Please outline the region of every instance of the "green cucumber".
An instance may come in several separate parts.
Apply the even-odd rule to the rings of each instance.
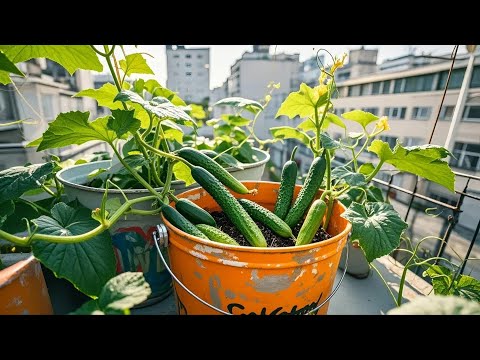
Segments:
[[[285,222],[272,212],[258,204],[254,202],[247,199],[239,199],[238,201],[241,205],[253,219],[260,222],[272,230],[276,234],[285,238],[290,238],[294,236],[291,229]]]
[[[230,220],[244,236],[247,241],[253,246],[258,247],[267,247],[267,243],[260,229],[259,228],[250,216],[237,200],[225,187],[218,179],[205,169],[198,166],[193,166],[191,169],[191,174],[198,184],[204,188],[215,200]]]
[[[241,245],[237,242],[230,236],[219,229],[215,227],[209,225],[203,224],[199,224],[195,226],[206,235],[210,240],[221,243],[240,246]]]
[[[177,151],[177,155],[182,158],[186,160],[193,165],[202,167],[203,168],[212,174],[223,184],[235,192],[241,194],[246,194],[256,191],[254,190],[250,190],[243,185],[240,181],[235,178],[217,162],[201,152],[195,149],[186,147],[181,149]]]
[[[216,226],[216,223],[213,217],[208,212],[189,200],[184,198],[181,198],[176,202],[175,207],[177,211],[194,224],[206,224],[212,226]]]
[[[297,164],[293,159],[297,148],[296,146],[292,152],[291,159],[285,163],[282,170],[280,186],[277,198],[274,209],[273,213],[283,220],[286,216],[291,206],[292,201],[297,177],[297,173],[298,169]]]
[[[292,207],[291,207],[284,220],[292,229],[294,228],[303,216],[314,198],[322,182],[326,169],[326,164],[325,153],[321,157],[317,157],[313,160],[303,186],[298,195]]]
[[[164,216],[172,225],[189,234],[195,236],[208,240],[210,239],[205,235],[199,230],[187,219],[175,209],[169,205],[163,205],[161,209]]]
[[[326,203],[320,199],[316,199],[312,204],[307,214],[303,224],[300,230],[296,240],[295,246],[305,245],[311,243],[316,233],[320,227],[322,223],[324,215],[326,211],[327,207]]]

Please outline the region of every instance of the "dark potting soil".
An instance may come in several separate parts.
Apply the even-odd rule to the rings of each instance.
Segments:
[[[211,214],[215,220],[218,228],[233,238],[242,246],[251,246],[245,238],[226,216],[223,212],[213,212]],[[268,247],[286,247],[295,245],[294,239],[281,237],[264,225],[256,220],[255,222],[262,232],[267,242]],[[332,236],[325,231],[321,226],[314,237],[312,243],[320,242],[331,238]],[[297,237],[303,223],[299,223],[292,231],[295,237]]]

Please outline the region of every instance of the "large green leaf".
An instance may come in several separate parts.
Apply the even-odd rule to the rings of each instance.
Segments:
[[[235,107],[242,108],[254,114],[256,114],[264,109],[262,105],[259,102],[239,97],[228,97],[230,98],[225,98],[218,101],[213,105],[216,106],[230,106]]]
[[[341,118],[336,115],[332,113],[328,112],[325,117],[321,128],[323,129],[321,130],[327,130],[331,124],[337,125],[338,126],[344,129],[346,129],[346,125],[344,123],[341,119]]]
[[[314,121],[309,117],[306,118],[306,119],[297,126],[297,128],[306,132],[310,131],[315,132],[316,130],[316,126]]]
[[[391,310],[386,314],[390,315],[480,315],[480,304],[476,302],[467,300],[456,296],[450,296],[433,295],[429,296],[419,296],[411,301]]]
[[[367,112],[360,110],[355,110],[348,112],[341,115],[344,119],[350,120],[359,123],[363,128],[367,128],[365,127],[372,122],[377,121],[379,118],[375,115],[369,112]]]
[[[112,116],[108,118],[107,126],[109,129],[114,131],[118,137],[118,138],[122,138],[125,134],[129,133],[133,134],[140,128],[141,122],[137,119],[134,118],[134,110],[112,110]]]
[[[39,188],[47,176],[51,174],[55,166],[54,162],[47,162],[49,163],[31,165],[26,167],[22,166],[17,166],[9,168],[0,172],[0,201],[3,202],[19,198],[24,193],[29,190]]]
[[[171,103],[167,98],[159,97],[154,97],[151,101],[147,101],[140,97],[137,93],[127,90],[123,90],[115,97],[114,101],[120,101],[125,102],[129,101],[140,105],[148,112],[157,116],[161,119],[170,118],[176,120],[182,120],[186,121],[185,125],[189,126],[196,127],[196,126],[192,118],[183,110],[179,107]]]
[[[104,141],[111,143],[117,138],[115,132],[109,129],[107,125],[110,116],[102,117],[90,122],[88,120],[89,116],[89,112],[73,111],[59,114],[55,120],[49,124],[49,127],[43,135],[43,139],[38,147],[38,151],[66,146],[75,144],[79,145],[89,141],[96,140]]]
[[[25,76],[5,54],[4,52],[0,50],[0,83],[5,84],[7,84],[11,82],[11,80],[9,74],[11,73],[22,76],[23,77]]]
[[[120,60],[119,63],[121,68],[127,76],[135,73],[140,74],[155,74],[151,69],[146,62],[145,58],[139,53],[135,53],[126,56],[125,59]]]
[[[14,201],[14,211],[7,216],[6,215],[2,225],[0,225],[0,228],[5,231],[12,234],[19,233],[23,232],[27,230],[27,224],[26,220],[31,220],[41,215],[38,211],[34,206],[28,202],[18,201]],[[7,202],[5,202],[0,205],[2,208],[0,212],[4,212],[7,210],[3,208]],[[0,213],[0,217],[2,216]]]
[[[156,80],[150,79],[144,83],[144,88],[155,97],[161,96],[166,98],[173,104],[177,106],[186,106],[186,104],[178,95],[178,94],[169,89],[164,87]]]
[[[184,181],[186,186],[188,186],[196,182],[193,177],[192,177],[190,168],[182,162],[176,162],[173,166],[173,175],[174,173],[176,179]]]
[[[434,145],[426,146],[415,146],[404,148],[398,142],[392,152],[388,143],[378,140],[374,140],[367,150],[378,155],[379,159],[394,166],[399,170],[421,176],[428,180],[435,182],[454,192],[455,175],[449,167],[447,162],[440,159],[445,158],[450,153],[442,147]]]
[[[129,309],[136,305],[141,303],[146,300],[151,293],[151,289],[144,277],[143,273],[139,272],[126,272],[116,276],[108,281],[103,288],[98,299],[89,301],[71,314],[78,315],[128,314],[130,314]]]
[[[322,147],[329,150],[332,150],[340,148],[340,143],[337,141],[331,138],[328,133],[323,132],[319,134],[321,135],[320,136]]]
[[[118,91],[114,84],[109,83],[105,83],[101,88],[95,89],[86,89],[81,91],[74,95],[74,97],[88,97],[92,98],[96,100],[99,106],[103,106],[108,108],[112,110],[117,109],[123,108],[121,102],[114,102],[114,98],[118,93]]]
[[[365,175],[358,173],[354,172],[350,167],[346,166],[338,166],[333,169],[331,175],[333,179],[343,180],[343,181],[351,186],[362,186],[366,184],[366,180]]]
[[[400,237],[402,233],[408,226],[400,217],[393,207],[389,204],[383,203],[366,203],[365,206],[354,201],[350,206],[341,216],[351,222],[352,226],[351,240],[358,240],[365,254],[368,261],[371,262],[375,259],[388,254],[398,246],[400,242]]]
[[[326,102],[328,97],[327,87],[323,85],[312,88],[306,84],[302,83],[298,92],[294,92],[290,93],[280,107],[275,117],[283,115],[287,116],[292,119],[297,116],[304,117],[310,116],[315,114],[315,108]]]
[[[270,128],[270,132],[274,138],[279,139],[295,139],[299,140],[306,145],[308,145],[310,141],[310,139],[307,134],[295,128],[294,128],[287,126],[282,126],[278,127],[274,127]]]
[[[32,244],[33,255],[47,267],[54,272],[57,277],[64,278],[73,283],[75,287],[92,298],[98,297],[105,283],[115,275],[116,262],[111,238],[108,230],[84,242],[69,244],[64,244],[42,241],[37,241]],[[80,235],[92,230],[100,224],[91,218],[91,211],[77,203],[74,208],[64,203],[58,203],[52,208],[51,217],[41,216],[33,221],[37,226],[37,233],[44,234],[62,236]]]
[[[47,58],[56,62],[62,66],[72,75],[77,69],[92,70],[100,72],[104,69],[93,49],[87,45],[0,45],[0,50],[3,50],[7,56],[13,63],[17,63],[29,60],[33,58]]]
[[[15,205],[13,201],[11,200],[7,200],[9,201],[2,201],[0,204],[0,227],[1,229],[3,225],[9,216],[13,214],[15,210]]]
[[[460,296],[467,299],[480,302],[480,281],[468,275],[458,275],[454,281],[455,274],[448,268],[444,266],[432,265],[424,272],[424,276],[429,276],[432,280],[433,289],[436,295],[453,295]]]
[[[126,272],[119,275],[108,281],[102,290],[99,297],[98,302],[101,309],[106,309],[123,310],[128,309],[146,300],[151,293],[150,287],[145,280],[143,273],[139,272]]]
[[[169,120],[165,120],[160,123],[164,132],[165,138],[171,141],[175,140],[179,143],[183,143],[183,136],[184,134],[182,129],[177,125],[173,122]]]
[[[249,125],[252,120],[248,119],[238,115],[231,115],[225,114],[220,117],[229,125],[232,126],[244,126]]]

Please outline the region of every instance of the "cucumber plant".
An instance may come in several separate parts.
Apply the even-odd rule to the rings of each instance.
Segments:
[[[331,60],[331,65],[325,66],[319,60],[320,74],[318,85],[311,87],[304,83],[300,85],[298,91],[291,92],[283,102],[277,112],[276,117],[285,116],[291,119],[303,119],[298,126],[280,126],[269,129],[275,142],[285,139],[295,139],[310,150],[315,165],[310,168],[324,174],[313,176],[309,173],[304,187],[284,219],[290,227],[295,226],[301,219],[313,199],[312,195],[319,189],[323,190],[322,198],[325,202],[326,210],[321,203],[314,203],[319,213],[325,211],[323,228],[327,229],[331,218],[334,201],[338,198],[348,209],[341,215],[352,223],[351,241],[358,242],[369,262],[390,252],[398,247],[401,236],[407,225],[392,206],[383,199],[381,190],[371,184],[372,179],[387,165],[394,170],[406,172],[423,177],[444,187],[453,192],[455,179],[454,174],[445,160],[451,153],[445,148],[435,145],[427,145],[404,147],[399,141],[392,149],[387,142],[375,138],[390,129],[387,116],[379,117],[369,112],[358,110],[349,111],[338,116],[334,114],[334,97],[337,93],[335,75],[337,69],[343,67],[346,56],[336,58],[327,52]],[[334,139],[326,132],[333,126],[339,127],[346,135],[338,139]],[[361,164],[359,156],[366,151],[376,156],[376,160]],[[332,163],[339,152],[348,161],[340,166],[333,166]],[[360,132],[347,132],[347,122],[355,123]],[[298,236],[297,245],[306,242]]]

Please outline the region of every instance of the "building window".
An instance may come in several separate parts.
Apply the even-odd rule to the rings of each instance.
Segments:
[[[10,95],[10,92],[6,89],[9,89],[5,86],[0,86],[0,121],[4,120],[8,121],[14,119],[14,113]]]
[[[451,77],[449,83],[448,89],[458,89],[461,87],[463,80],[464,75],[466,68],[461,68],[459,69],[454,69],[451,74]],[[448,71],[444,71],[439,73],[439,80],[437,86],[437,90],[443,90],[445,87],[446,82],[448,75]]]
[[[379,136],[380,140],[381,140],[388,143],[391,149],[392,147],[392,150],[395,146],[397,142],[397,137],[391,136],[387,136],[381,135],[383,136]]]
[[[403,92],[404,88],[404,84],[405,80],[404,78],[400,79],[396,79],[395,81],[394,88],[394,93],[399,93]]]
[[[384,109],[384,113],[386,117],[387,116],[392,120],[396,120],[405,119],[406,109],[406,107],[388,107]]]
[[[452,119],[455,107],[456,106],[442,106],[442,108],[440,114],[439,119],[443,121],[451,121]]]
[[[174,54],[173,57],[174,58],[179,58],[179,55],[178,54]]]
[[[412,119],[419,120],[428,120],[430,117],[432,108],[430,107],[414,107],[413,110],[412,115]]]
[[[192,72],[186,72],[186,76],[191,76],[192,74]]]
[[[463,121],[472,121],[476,122],[480,121],[480,106],[471,106],[467,105],[464,110],[463,117]]]
[[[193,65],[190,63],[185,63],[186,68],[187,67],[191,67]]]
[[[52,120],[56,116],[56,112],[54,111],[53,96],[52,94],[43,94],[41,95],[42,103],[42,109],[44,118],[48,120]]]
[[[434,75],[435,74],[430,74],[426,75],[410,77],[409,77],[405,79],[405,87],[404,92],[411,92],[430,91],[432,90]]]
[[[407,147],[412,146],[416,146],[421,144],[424,142],[423,138],[417,137],[405,137],[403,142],[403,146]]]
[[[360,86],[360,95],[363,96],[371,95],[371,89],[370,84],[363,84],[361,85]]]
[[[480,66],[475,66],[473,71],[471,80],[470,87],[474,88],[479,87],[480,87]]]
[[[198,60],[199,59],[203,58],[203,55],[199,54],[197,56]]]
[[[378,107],[369,107],[365,108],[362,108],[363,111],[372,113],[374,115],[378,115],[379,109]]]
[[[389,94],[390,92],[391,80],[385,80],[384,82],[383,80],[382,94]]]
[[[380,93],[380,88],[381,82],[375,82],[373,83],[372,84],[372,91],[371,93],[372,95],[376,95]]]
[[[351,97],[356,96],[360,96],[361,89],[361,85],[353,85],[348,88],[348,96]]]
[[[344,113],[345,113],[345,108],[335,108],[333,112],[335,115],[340,116]]]
[[[480,144],[476,144],[459,142],[455,142],[453,153],[455,158],[452,157],[450,161],[451,166],[468,170],[476,171],[480,170]]]
[[[191,58],[191,54],[187,54],[186,53],[185,58],[189,58],[187,59]]]

